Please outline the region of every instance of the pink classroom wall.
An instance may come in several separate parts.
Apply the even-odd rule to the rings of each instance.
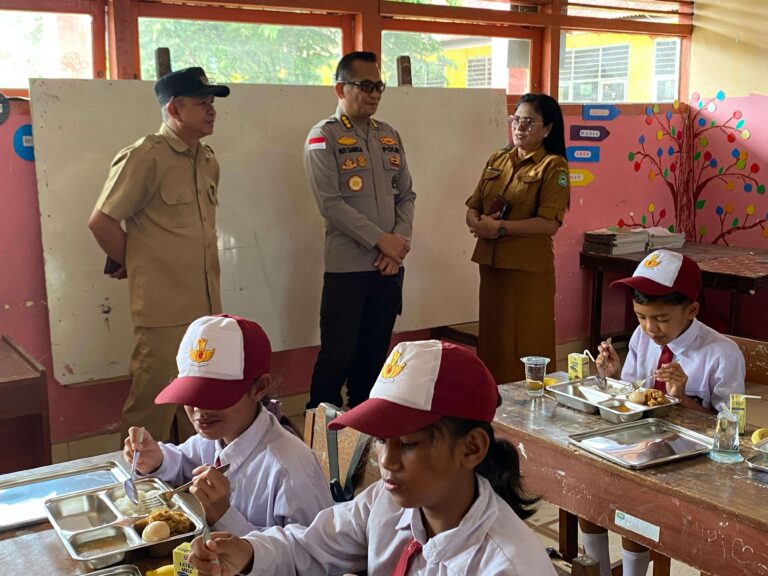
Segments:
[[[13,135],[20,126],[31,123],[27,103],[14,102],[11,116],[0,128],[0,305],[0,332],[10,336],[47,368],[52,440],[56,443],[116,429],[128,382],[104,383],[65,389],[51,377],[51,353],[45,290],[39,212],[33,162],[18,157],[13,150]],[[588,329],[589,280],[579,266],[579,254],[584,230],[615,224],[620,219],[648,217],[648,205],[653,202],[655,215],[666,210],[663,226],[672,222],[672,203],[668,191],[659,180],[649,181],[645,172],[635,172],[627,154],[637,148],[638,137],[644,133],[648,141],[654,138],[654,131],[645,122],[645,116],[622,114],[609,123],[583,122],[576,116],[566,117],[566,124],[604,124],[612,133],[600,144],[600,163],[571,163],[571,169],[589,169],[595,178],[588,186],[573,188],[571,206],[562,229],[555,238],[557,280],[556,313],[558,344],[586,337]],[[275,353],[273,371],[279,383],[278,395],[289,395],[306,391],[316,353],[316,347]],[[756,207],[751,222],[759,215],[765,217],[768,205],[763,195],[728,189],[724,183],[707,191],[707,202],[700,215],[701,223],[712,231],[719,230],[719,219],[715,211],[716,205],[732,204],[729,221],[738,214],[742,217],[750,202]],[[717,114],[729,114],[738,107],[754,132],[749,140],[740,142],[740,147],[747,150],[749,161],[766,165],[768,132],[756,128],[766,113],[765,96],[724,100]],[[744,298],[742,319],[746,332],[756,337],[768,338],[759,313],[767,304],[765,295]],[[618,329],[623,320],[623,297],[606,290],[604,330]],[[757,228],[729,235],[728,240],[733,245],[768,248],[768,241]],[[712,137],[712,154],[723,156],[729,154],[732,147]],[[724,310],[727,300],[723,294],[713,294],[707,298],[710,305]],[[426,331],[396,335],[395,339],[426,337]],[[456,229],[464,225],[460,215]],[[580,145],[590,143],[568,142]]]
[[[646,150],[655,156],[661,144],[663,157],[668,158],[668,139],[657,140],[658,125],[654,119],[648,125],[645,114],[633,115],[621,114],[615,120],[604,122],[585,121],[579,116],[566,116],[567,145],[591,145],[600,147],[600,163],[570,162],[570,169],[588,169],[595,179],[587,186],[571,188],[571,206],[562,228],[555,237],[557,286],[556,303],[557,342],[561,343],[584,337],[588,329],[591,282],[579,265],[579,255],[584,231],[616,224],[620,221],[654,223],[666,227],[675,223],[675,210],[669,189],[661,177],[649,178],[648,163],[635,170],[634,161],[629,161],[629,153],[640,150],[640,137],[644,136]],[[739,217],[737,226],[747,226],[724,237],[727,243],[734,246],[768,249],[768,232],[761,224],[768,216],[768,199],[758,184],[768,184],[768,132],[759,126],[766,117],[768,96],[751,96],[713,101],[717,109],[711,113],[705,105],[701,115],[708,126],[713,121],[721,125],[735,114],[746,122],[733,143],[728,141],[727,130],[716,128],[706,132],[706,146],[699,148],[703,154],[708,151],[718,166],[704,171],[705,177],[735,161],[733,154],[746,154],[744,174],[755,163],[760,170],[751,176],[758,182],[746,187],[739,177],[715,178],[705,189],[701,197],[705,204],[697,212],[697,229],[707,229],[700,241],[709,243],[733,226],[734,218]],[[761,339],[768,339],[768,329],[758,313],[768,305],[768,293],[742,296],[741,328],[744,334]],[[624,295],[605,288],[603,332],[621,329],[624,319]],[[703,319],[721,328],[728,314],[728,294],[718,290],[707,290],[705,296],[707,309]],[[606,126],[612,133],[601,143],[568,141],[569,129],[572,124]],[[670,104],[660,110],[659,117],[665,119],[666,111],[675,112]],[[672,124],[679,128],[679,118],[673,113]],[[743,130],[749,130],[749,139],[743,139]],[[738,119],[734,118],[729,124],[733,127]]]

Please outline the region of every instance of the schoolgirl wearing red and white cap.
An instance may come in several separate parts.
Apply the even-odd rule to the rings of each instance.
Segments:
[[[521,490],[518,455],[512,445],[495,439],[491,425],[499,400],[496,384],[484,364],[472,352],[452,344],[432,340],[400,343],[391,353],[374,386],[370,398],[337,418],[329,426],[334,429],[349,427],[374,437],[382,479],[364,490],[355,499],[322,511],[308,527],[293,525],[236,538],[217,532],[205,544],[198,538],[193,543],[191,561],[201,575],[259,574],[316,576],[366,570],[369,576],[441,575],[456,574],[522,576],[554,576],[554,568],[540,543],[522,519],[530,515],[534,501]]]
[[[146,432],[141,443],[137,443],[137,428],[131,428],[125,441],[124,458],[131,462],[134,446],[139,449],[138,470],[176,485],[195,479],[191,491],[202,503],[208,523],[215,529],[241,535],[273,526],[311,522],[319,511],[333,505],[328,485],[312,450],[296,436],[284,428],[275,416],[263,407],[262,402],[270,385],[271,346],[268,337],[257,323],[233,315],[203,316],[188,326],[177,355],[178,376],[155,399],[158,404],[182,404],[198,433],[180,445],[158,443]],[[214,468],[213,464],[230,466],[226,477]]]

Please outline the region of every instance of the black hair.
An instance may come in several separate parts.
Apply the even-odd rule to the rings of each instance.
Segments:
[[[479,428],[486,432],[490,440],[489,449],[484,459],[476,469],[477,473],[488,479],[493,489],[514,511],[522,519],[526,519],[536,511],[532,507],[540,498],[529,495],[523,490],[520,472],[519,457],[514,446],[505,440],[497,439],[490,423],[445,416],[428,428],[434,431],[443,432],[456,439],[464,437],[473,429]]]
[[[565,157],[566,153],[564,121],[562,111],[557,101],[549,95],[528,93],[522,96],[516,106],[516,110],[521,104],[528,103],[532,104],[536,112],[542,116],[545,125],[551,124],[552,128],[548,135],[544,140],[543,145],[546,151],[551,154],[556,154]]]
[[[336,67],[335,76],[336,81],[345,81],[350,80],[354,71],[353,64],[357,60],[376,64],[378,60],[374,52],[355,51],[347,54],[341,58]]]
[[[632,297],[634,302],[641,305],[645,305],[656,302],[671,305],[684,305],[692,303],[691,299],[685,295],[679,292],[675,292],[657,296],[648,294],[632,288]]]

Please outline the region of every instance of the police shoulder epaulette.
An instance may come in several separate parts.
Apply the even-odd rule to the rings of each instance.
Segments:
[[[342,114],[339,116],[339,120],[343,126],[346,130],[350,130],[354,129],[353,123],[352,122],[349,117],[345,114]]]

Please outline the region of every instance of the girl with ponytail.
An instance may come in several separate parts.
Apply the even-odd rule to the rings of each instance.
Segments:
[[[466,348],[434,340],[400,343],[391,353],[367,399],[329,423],[331,429],[350,427],[374,438],[381,478],[352,500],[322,511],[308,527],[292,525],[236,538],[224,533],[213,533],[208,540],[194,539],[190,561],[200,575],[258,574],[323,576],[330,574],[367,571],[368,576],[444,576],[450,574],[494,576],[556,576],[546,552],[522,519],[531,515],[535,500],[522,489],[518,456],[512,444],[495,439],[491,424],[500,399],[495,381],[481,360]]]

